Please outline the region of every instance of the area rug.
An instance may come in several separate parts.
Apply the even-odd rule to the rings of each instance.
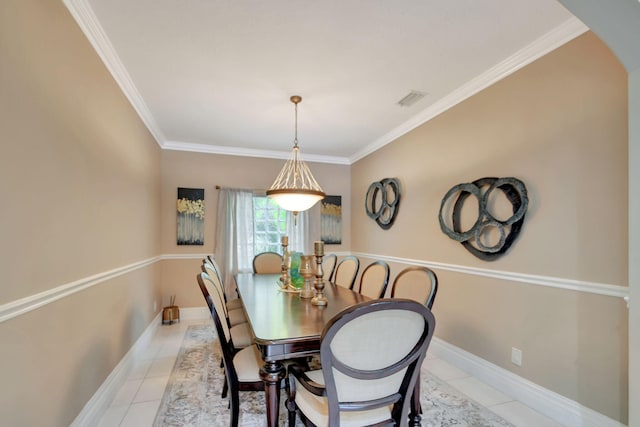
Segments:
[[[203,427],[229,426],[230,420],[230,413],[227,399],[222,399],[221,395],[224,379],[223,371],[220,367],[221,359],[221,351],[212,325],[190,325],[187,331],[154,422],[154,427],[182,426]],[[421,382],[422,425],[428,427],[473,427],[514,426],[503,419],[470,399],[423,369],[421,375]],[[243,427],[261,427],[266,425],[264,392],[240,392],[241,403],[239,425]],[[287,412],[284,407],[286,397],[284,389],[281,396],[280,426],[286,426]]]

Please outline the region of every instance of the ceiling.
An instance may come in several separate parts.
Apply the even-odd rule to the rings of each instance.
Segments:
[[[66,5],[162,148],[277,158],[287,158],[294,139],[294,105],[288,100],[292,94],[303,97],[298,109],[298,139],[305,160],[350,164],[587,30],[585,26],[555,0],[237,0],[65,0]],[[401,106],[397,103],[412,90],[426,95],[411,106]]]

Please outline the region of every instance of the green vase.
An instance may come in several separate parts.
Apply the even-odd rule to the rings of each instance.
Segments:
[[[297,289],[301,289],[304,285],[304,278],[300,275],[299,270],[300,265],[301,261],[301,257],[302,253],[300,252],[291,253],[291,262],[290,269],[289,273],[291,281],[291,286]]]

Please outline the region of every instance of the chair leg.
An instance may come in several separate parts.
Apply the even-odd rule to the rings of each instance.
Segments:
[[[288,422],[289,422],[288,426],[290,427],[294,427],[296,422],[296,406],[295,401],[290,400],[292,399],[287,399],[286,404],[286,405],[288,412]]]
[[[229,389],[227,379],[225,374],[225,376],[224,383],[222,392],[221,397],[226,399],[228,390]]]
[[[239,419],[239,393],[237,389],[232,391],[230,400],[231,410],[231,420],[230,427],[238,427]]]

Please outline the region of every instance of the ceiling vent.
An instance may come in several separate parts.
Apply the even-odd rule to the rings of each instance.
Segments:
[[[396,103],[400,106],[403,107],[409,107],[427,95],[427,93],[422,92],[413,90],[412,91]]]

